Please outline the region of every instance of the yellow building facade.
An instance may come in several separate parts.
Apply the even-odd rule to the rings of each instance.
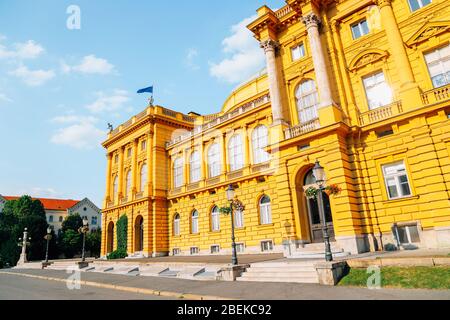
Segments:
[[[323,240],[317,200],[305,196],[305,190],[317,186],[311,170],[317,159],[325,169],[328,185],[338,185],[342,192],[325,198],[325,215],[335,249],[354,254],[385,249],[389,245],[433,248],[450,247],[450,11],[446,0],[287,0],[284,7],[276,11],[264,6],[257,10],[258,18],[248,26],[266,55],[267,69],[234,90],[218,113],[204,116],[193,113],[187,115],[158,106],[151,106],[109,134],[104,146],[107,151],[107,187],[103,213],[102,255],[117,248],[116,222],[123,215],[128,215],[128,253],[146,256],[230,254],[231,250],[231,218],[220,213],[220,208],[228,206],[225,191],[231,183],[246,209],[234,213],[238,253],[284,252],[291,255]]]

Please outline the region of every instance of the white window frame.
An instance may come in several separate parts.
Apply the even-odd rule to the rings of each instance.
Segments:
[[[434,88],[439,88],[450,84],[450,44],[447,44],[446,46],[438,48],[434,50],[430,51],[424,55],[427,66],[428,71]],[[446,80],[444,84],[440,85],[435,84],[433,79],[442,75]],[[432,73],[432,68],[436,68],[440,69],[440,73],[436,74]],[[449,55],[445,56],[442,56],[444,50],[449,50]],[[431,60],[431,55],[438,55],[438,59]],[[445,68],[448,67],[449,69]]]
[[[191,234],[199,234],[199,212],[196,210],[194,210],[191,214]]]
[[[261,252],[273,252],[274,248],[274,244],[273,240],[264,240],[260,242]],[[264,249],[267,247],[267,250]]]
[[[355,40],[365,36],[366,35],[370,33],[370,28],[367,19],[362,19],[355,23],[351,24],[351,30],[353,39]],[[354,32],[354,27],[357,27],[359,31],[360,35],[358,37]],[[365,31],[363,27],[363,23],[365,22],[367,26],[367,34]]]
[[[209,178],[213,178],[221,175],[221,158],[220,147],[218,143],[215,143],[209,147],[208,152],[208,174]]]
[[[201,178],[201,159],[200,152],[198,151],[193,151],[190,157],[190,183],[200,182]]]
[[[236,252],[239,253],[244,253],[246,248],[245,244],[243,243],[236,243]],[[241,248],[243,249],[238,249]]]
[[[211,254],[220,254],[220,245],[212,245],[211,244],[210,249]],[[213,248],[218,249],[216,250],[218,251],[214,252]]]
[[[179,213],[175,214],[173,222],[173,230],[174,236],[180,236],[181,234],[181,217]]]
[[[244,218],[244,214],[243,211],[234,210],[233,212],[234,216],[234,220],[235,228],[241,229],[239,228],[244,228],[245,224]]]
[[[131,169],[129,170],[128,170],[126,174],[125,192],[125,196],[126,198],[131,190],[132,186],[131,187],[132,181],[132,173]]]
[[[306,53],[304,43],[301,43],[291,48],[291,57],[293,62],[296,61],[297,61],[305,57]]]
[[[398,224],[395,228],[396,235],[397,239],[401,246],[402,245],[408,245],[420,243],[420,238],[419,225],[417,224],[413,224],[409,225],[401,225],[400,227]],[[401,242],[400,239],[400,235],[398,231],[399,228],[404,228],[408,242],[406,243]],[[419,237],[419,241],[417,242],[413,242],[412,239],[411,235],[410,228],[416,228]]]
[[[272,219],[271,200],[267,195],[264,196],[262,196],[259,202],[260,216],[260,222],[263,226],[264,225],[272,224]],[[263,203],[264,199],[270,201],[268,202]]]
[[[145,189],[145,185],[147,184],[148,168],[147,164],[148,163],[144,162],[141,167],[140,172],[140,190],[142,193]]]
[[[390,105],[393,101],[393,97],[392,90],[386,80],[384,72],[382,70],[364,77],[362,79],[363,84],[369,109],[370,110],[374,110],[378,108]],[[389,90],[389,92],[386,91],[386,94],[390,93],[390,97],[385,100],[382,99],[379,94],[373,94],[378,90]],[[369,84],[370,80],[374,82],[374,84]],[[377,98],[373,99],[374,95]]]
[[[113,198],[115,199],[118,193],[118,177],[116,174],[113,180]]]
[[[269,136],[267,127],[264,125],[259,125],[253,130],[252,135],[253,162],[255,164],[260,164],[269,161],[270,157],[269,153],[264,150],[269,144]]]
[[[94,216],[92,216],[91,219],[91,225],[92,225],[96,226],[98,223],[98,217]]]
[[[236,171],[242,169],[244,166],[244,160],[243,150],[242,135],[241,134],[237,134],[233,136],[229,139],[228,145],[228,149],[229,161],[230,171]]]
[[[417,0],[417,2],[419,6],[420,7],[414,10],[415,9],[413,9],[411,4],[411,0],[407,0],[408,2],[409,7],[411,12],[415,12],[428,5],[432,3],[432,0],[430,0],[430,3],[424,4],[423,4],[422,0]]]
[[[179,157],[174,160],[173,174],[174,176],[174,188],[178,188],[182,186],[183,185],[184,163],[183,159],[180,157]]]
[[[313,79],[308,79],[299,84],[296,90],[297,109],[300,123],[307,123],[312,121],[318,119],[318,108],[320,104],[318,92],[316,84]],[[313,89],[309,88],[312,84]]]
[[[200,251],[198,247],[191,247],[190,250],[190,255],[198,255]]]
[[[383,177],[385,182],[386,193],[389,200],[393,200],[405,198],[408,198],[412,196],[412,189],[410,181],[404,161],[399,161],[394,163],[388,164],[382,166]],[[390,187],[389,181],[393,181],[396,189],[398,196],[394,197],[391,196],[389,187]],[[386,169],[393,167],[403,167],[403,170],[399,170],[395,173],[386,173]],[[408,184],[409,194],[403,194],[401,186],[402,184]],[[402,183],[400,180],[401,177],[406,177],[406,183],[404,182]]]
[[[211,229],[213,232],[217,232],[220,231],[220,211],[219,207],[215,206],[211,211]]]
[[[180,248],[173,248],[172,253],[173,256],[177,256],[181,255],[181,251]]]

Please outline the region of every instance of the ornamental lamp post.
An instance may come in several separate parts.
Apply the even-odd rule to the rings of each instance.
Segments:
[[[232,237],[232,265],[237,267],[238,263],[235,239],[235,232],[234,217],[233,208],[235,204],[235,198],[234,200],[235,194],[235,192],[233,186],[232,187],[231,183],[226,191],[227,199],[229,201],[230,205],[230,209]]]
[[[288,221],[290,220],[286,220],[285,224],[284,225],[286,231],[286,235],[288,240],[289,256],[292,256],[291,243],[291,230],[292,224]]]
[[[85,243],[86,235],[89,230],[89,225],[87,217],[84,217],[83,220],[83,226],[79,229],[79,233],[81,233],[83,234],[83,238],[82,255],[82,262],[85,262]]]
[[[47,229],[47,233],[45,237],[44,238],[46,241],[46,252],[45,263],[48,263],[49,259],[49,243],[52,238],[51,231],[52,233],[52,228],[49,226]]]
[[[322,228],[325,245],[325,257],[327,262],[333,261],[333,257],[332,255],[330,241],[330,237],[328,232],[328,228],[326,220],[325,213],[323,197],[323,193],[325,189],[326,178],[325,169],[321,166],[319,161],[317,160],[313,169],[313,174],[316,180],[317,185],[319,186],[318,199],[318,204],[320,217],[322,221]]]

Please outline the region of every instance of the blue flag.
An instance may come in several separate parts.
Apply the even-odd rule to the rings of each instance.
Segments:
[[[153,95],[153,86],[150,87],[146,88],[145,88],[138,91],[137,92],[138,94],[145,93],[152,93]]]

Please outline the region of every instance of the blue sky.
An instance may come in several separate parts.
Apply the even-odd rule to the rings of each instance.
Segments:
[[[105,151],[99,144],[104,140],[108,121],[117,126],[146,107],[146,96],[134,93],[139,89],[151,85],[155,86],[155,103],[183,112],[213,113],[219,111],[225,99],[236,85],[261,69],[265,65],[262,51],[245,26],[256,13],[256,9],[265,4],[272,8],[279,8],[285,4],[283,0],[234,0],[222,1],[200,0],[189,1],[97,0],[64,1],[60,0],[0,0],[0,135],[2,139],[0,151],[0,194],[80,199],[88,197],[101,207],[103,197],[106,165]],[[68,9],[70,5],[77,5],[81,13],[81,29],[67,29]]]

